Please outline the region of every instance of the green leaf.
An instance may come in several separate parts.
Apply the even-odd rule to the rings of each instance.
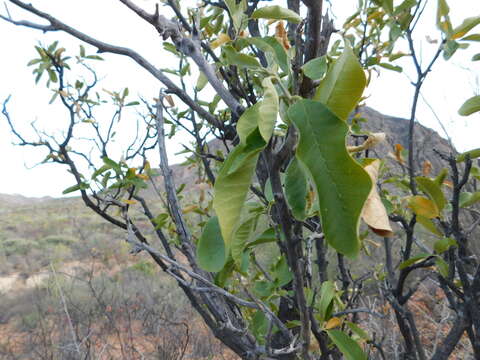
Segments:
[[[215,216],[209,219],[205,226],[202,234],[199,240],[197,248],[197,257],[199,266],[203,269],[210,272],[219,272],[224,266],[227,260],[225,244],[221,234],[218,218]]]
[[[346,120],[353,109],[354,109],[361,97],[366,84],[366,78],[363,70],[347,41],[345,41],[345,47],[342,54],[334,63],[329,70],[317,89],[314,99],[319,101],[325,105],[342,120]]]
[[[404,0],[400,5],[396,7],[394,11],[394,15],[398,15],[404,11],[406,10],[410,10],[413,7],[417,5],[417,1],[415,0]]]
[[[84,182],[81,183],[70,187],[62,191],[62,194],[66,194],[81,190],[85,190],[89,188],[89,184]]]
[[[275,265],[273,270],[276,284],[278,287],[282,287],[289,283],[293,278],[292,272],[290,270],[285,256],[281,256],[279,260]]]
[[[256,58],[250,55],[244,54],[237,51],[233,46],[229,45],[222,46],[222,50],[228,64],[231,65],[235,65],[239,66],[243,68],[252,68],[256,69],[261,67],[260,64]]]
[[[386,69],[401,73],[403,70],[403,68],[399,66],[394,65],[387,63],[379,63],[378,65]]]
[[[208,80],[204,73],[202,72],[200,72],[199,75],[195,88],[196,90],[200,92],[206,86],[208,82]]]
[[[275,5],[273,6],[268,6],[260,8],[253,12],[250,18],[257,19],[261,18],[264,19],[269,19],[286,20],[289,22],[299,24],[302,20],[301,16],[294,11]]]
[[[432,254],[425,253],[421,253],[403,262],[399,265],[399,270],[402,270],[425,259],[432,256]]]
[[[249,38],[244,38],[240,40],[255,45],[259,49],[266,53],[270,53],[272,56],[272,62],[279,66],[286,73],[290,73],[290,61],[289,56],[284,48],[275,37],[266,37],[262,38],[254,37]]]
[[[435,203],[440,213],[444,208],[447,202],[443,193],[440,186],[436,182],[429,178],[425,177],[416,177],[415,179],[420,189],[432,199]]]
[[[257,128],[259,128],[260,133],[267,144],[273,133],[274,128],[279,108],[279,102],[277,93],[272,83],[271,78],[265,78],[262,83],[264,87],[264,98],[245,111],[240,118],[237,125],[237,130],[241,144],[246,144],[248,136]]]
[[[467,116],[479,111],[480,111],[480,95],[471,98],[466,101],[461,107],[458,111],[459,114],[463,116]]]
[[[256,219],[256,217],[251,217],[237,227],[239,228],[235,229],[232,237],[231,246],[231,254],[233,259],[238,267],[240,267],[242,262],[243,253],[245,249],[248,240],[253,231]]]
[[[436,263],[437,268],[439,272],[444,278],[448,278],[449,272],[449,266],[447,262],[443,259],[440,257],[436,257],[435,261]]]
[[[445,43],[444,47],[444,51],[443,55],[445,60],[449,60],[459,48],[459,43],[453,40],[449,40]]]
[[[460,207],[465,208],[463,207],[468,207],[480,201],[480,191],[478,191],[473,193],[465,192],[460,194]]]
[[[474,17],[466,18],[462,23],[462,24],[454,28],[452,32],[453,32],[451,38],[454,39],[458,39],[466,35],[468,32],[479,24],[480,24],[480,16],[476,16]]]
[[[299,220],[305,220],[306,216],[306,206],[307,190],[307,179],[304,171],[298,159],[295,156],[291,161],[285,173],[285,193],[288,205],[290,206],[293,216]]]
[[[463,41],[480,41],[480,34],[474,34],[467,36],[461,39]]]
[[[462,162],[466,160],[468,156],[469,159],[474,159],[480,157],[480,148],[478,148],[476,149],[470,150],[459,155],[457,157],[456,161],[458,162]]]
[[[311,79],[314,80],[318,80],[322,78],[325,74],[327,70],[327,61],[326,56],[320,56],[322,57],[315,58],[309,61],[301,67],[303,73]]]
[[[111,167],[107,165],[103,165],[103,166],[96,170],[95,171],[92,175],[91,179],[96,179],[97,177],[111,168]]]
[[[85,49],[83,45],[80,45],[80,57],[85,57]]]
[[[232,233],[239,221],[256,165],[259,153],[266,145],[257,127],[248,137],[245,144],[241,144],[234,148],[225,161],[217,177],[214,188],[213,208],[214,208],[218,217],[223,238],[228,251],[230,247],[232,238]]]
[[[266,143],[268,143],[273,133],[279,109],[279,101],[277,93],[270,77],[266,77],[262,82],[262,85],[264,89],[264,96],[259,108],[260,114],[258,124],[260,132],[262,136]]]
[[[247,9],[247,4],[246,0],[241,0],[238,2],[235,0],[224,0],[224,2],[227,7],[231,17],[233,21],[234,28],[238,31],[240,31],[247,19],[245,12]]]
[[[434,244],[434,249],[435,253],[440,254],[446,251],[451,247],[453,246],[457,246],[457,242],[453,238],[445,237],[444,238],[437,240]]]
[[[291,106],[288,111],[288,116],[298,129],[300,136],[297,152],[297,157],[303,164],[315,185],[317,192],[323,229],[327,240],[331,246],[341,253],[353,258],[358,252],[360,247],[360,241],[358,237],[358,226],[362,208],[370,192],[372,185],[370,177],[365,171],[351,156],[348,152],[345,145],[345,139],[348,129],[347,124],[336,116],[324,104],[311,100],[303,99]]]
[[[277,241],[277,237],[274,228],[269,228],[262,233],[253,241],[247,244],[246,248],[248,249],[263,244]]]
[[[476,54],[472,57],[471,61],[480,61],[480,53]]]
[[[329,337],[342,353],[345,357],[346,360],[367,360],[367,357],[357,342],[340,330],[326,330]]]
[[[322,320],[327,321],[328,311],[333,300],[336,294],[335,284],[331,281],[325,281],[322,285],[320,291],[320,300],[318,306],[319,314]]]
[[[428,230],[435,235],[440,237],[443,236],[442,232],[438,229],[432,220],[422,216],[418,215],[417,216],[417,222],[421,224],[424,228]]]
[[[345,323],[357,336],[366,341],[371,341],[371,337],[369,336],[367,332],[354,323],[349,321],[345,321]]]
[[[103,157],[104,164],[108,166],[113,169],[116,173],[121,173],[121,167],[119,164],[107,157]]]

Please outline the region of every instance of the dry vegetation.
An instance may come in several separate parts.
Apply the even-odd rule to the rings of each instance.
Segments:
[[[0,214],[0,359],[7,359],[231,359],[235,358],[210,333],[189,305],[182,292],[143,255],[131,256],[127,245],[117,246],[124,234],[110,227],[83,206],[78,199],[48,199],[27,201],[10,197],[2,199],[2,210]]]

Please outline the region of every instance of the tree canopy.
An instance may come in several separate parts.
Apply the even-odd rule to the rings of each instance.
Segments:
[[[434,168],[429,161],[419,162],[415,121],[421,89],[440,56],[447,60],[468,46],[478,46],[480,16],[467,18],[461,24],[451,23],[447,0],[437,0],[435,53],[427,59],[421,57],[415,29],[422,20],[427,0],[360,0],[345,24],[336,24],[330,16],[341,3],[314,0],[262,1],[232,0],[202,1],[195,9],[175,0],[150,3],[142,7],[132,0],[119,0],[119,6],[125,6],[158,31],[160,49],[176,59],[175,69],[152,63],[128,44],[114,45],[63,22],[35,5],[18,0],[8,2],[38,17],[38,22],[13,18],[8,13],[0,17],[12,24],[46,32],[62,31],[98,49],[92,54],[81,44],[78,53],[68,53],[60,42],[35,46],[38,56],[29,62],[38,84],[44,84],[52,94],[51,102],[62,103],[68,123],[61,134],[49,134],[34,124],[37,139],[29,139],[16,130],[15,115],[8,112],[8,99],[3,102],[3,114],[19,144],[47,149],[46,163],[64,164],[75,181],[63,194],[79,193],[88,208],[124,231],[133,253],[146,252],[158,266],[173,277],[214,335],[243,359],[448,359],[465,335],[476,358],[480,358],[480,266],[475,235],[480,221],[478,182],[480,171],[474,163],[480,155],[479,148],[462,154],[436,151],[445,168]],[[414,69],[407,145],[395,144],[390,153],[372,158],[374,148],[385,139],[385,134],[366,131],[362,111],[365,90],[375,72],[402,71],[396,60],[408,58]],[[158,80],[158,97],[134,99],[127,88],[103,91],[94,64],[102,59],[102,52],[126,56]],[[440,300],[449,304],[448,320],[434,344],[428,343],[419,313],[412,310],[412,304],[422,285],[441,290]],[[178,184],[167,155],[166,139],[179,139],[188,155],[184,163],[195,175],[194,182]],[[471,97],[458,111],[464,117],[480,111],[480,96]],[[150,229],[138,226],[139,217],[149,219]],[[119,138],[122,156],[114,155]],[[159,169],[151,162],[157,155],[160,159]],[[392,341],[392,334],[398,334],[402,344]],[[105,108],[113,113],[105,117]]]

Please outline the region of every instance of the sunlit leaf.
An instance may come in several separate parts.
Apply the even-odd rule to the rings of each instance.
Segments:
[[[299,14],[293,11],[286,8],[281,7],[277,5],[269,6],[260,8],[254,11],[251,16],[254,19],[260,19],[258,18],[266,19],[270,19],[285,20],[292,23],[301,23],[302,19]]]
[[[240,144],[229,154],[222,167],[217,177],[214,188],[213,207],[218,217],[221,230],[227,249],[229,249],[232,237],[232,233],[239,221],[252,178],[256,165],[259,153],[266,145],[257,127],[247,138],[244,144]]]
[[[335,114],[342,120],[346,120],[351,112],[359,102],[366,84],[366,78],[363,69],[358,61],[351,48],[347,40],[345,42],[345,47],[342,54],[333,64],[322,81],[317,89],[314,99],[319,101],[324,104]]]
[[[459,114],[463,116],[467,116],[480,111],[480,94],[479,96],[475,96],[469,99],[462,105],[458,111]]]

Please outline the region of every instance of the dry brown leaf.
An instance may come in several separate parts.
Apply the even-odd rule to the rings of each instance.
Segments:
[[[332,318],[328,320],[328,321],[325,325],[324,329],[327,330],[329,330],[337,327],[341,325],[342,324],[342,320],[340,318],[336,317],[332,317]]]
[[[165,95],[165,99],[168,103],[170,107],[174,107],[175,105],[174,101],[171,95],[167,95],[166,97]]]
[[[432,163],[429,161],[427,160],[423,162],[422,167],[422,172],[423,176],[427,176],[431,173],[432,167]]]
[[[284,26],[283,21],[279,21],[275,28],[275,36],[277,40],[281,43],[286,50],[290,49],[290,43],[288,39],[287,32]]]
[[[210,45],[212,49],[216,49],[217,48],[223,44],[228,42],[232,40],[231,39],[229,35],[224,33],[220,33],[218,36],[218,38],[210,43]]]
[[[368,136],[368,137],[366,141],[362,144],[358,146],[348,146],[347,149],[351,153],[363,151],[371,148],[375,146],[384,141],[385,141],[386,135],[385,133],[373,133]]]
[[[388,215],[377,191],[376,185],[380,164],[380,160],[375,160],[364,168],[371,178],[373,185],[370,193],[366,201],[362,211],[362,217],[366,224],[378,235],[384,237],[389,237],[393,236],[393,231],[390,225]]]
[[[401,153],[404,148],[401,144],[395,144],[395,157],[397,161],[401,164],[404,164],[405,162],[403,158]]]

